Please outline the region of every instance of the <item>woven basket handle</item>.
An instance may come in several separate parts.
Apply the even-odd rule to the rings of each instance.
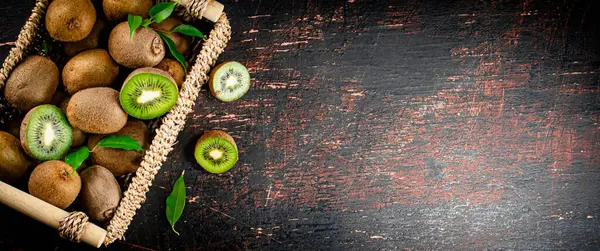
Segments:
[[[163,117],[161,126],[156,130],[156,134],[140,165],[127,190],[107,228],[108,233],[104,244],[108,245],[118,239],[122,239],[137,210],[143,203],[155,177],[173,146],[180,131],[184,128],[187,116],[192,110],[202,85],[208,81],[210,69],[216,62],[218,57],[224,50],[231,36],[231,28],[224,12],[218,20],[203,45],[180,91],[176,105]]]
[[[222,14],[225,6],[216,0],[157,0],[157,2],[178,2],[180,7],[177,8],[178,14],[180,16],[187,22],[190,22],[194,20],[200,20],[204,18],[212,22],[217,22]]]
[[[193,16],[197,19],[205,18],[213,22],[217,22],[222,13],[224,9],[224,5],[219,2],[215,0],[179,0],[180,5],[185,6],[185,9],[189,12],[189,14]],[[173,0],[174,3],[177,0]]]

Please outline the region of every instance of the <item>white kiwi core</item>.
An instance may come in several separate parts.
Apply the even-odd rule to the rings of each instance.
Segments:
[[[160,90],[143,90],[140,96],[137,98],[137,102],[142,104],[145,103],[149,102],[157,98],[161,97],[162,93]]]
[[[224,152],[218,149],[214,149],[209,152],[209,156],[214,159],[217,160],[223,157]]]
[[[44,124],[43,141],[44,145],[47,146],[51,146],[52,144],[52,143],[56,137],[52,124],[52,123],[49,122]]]

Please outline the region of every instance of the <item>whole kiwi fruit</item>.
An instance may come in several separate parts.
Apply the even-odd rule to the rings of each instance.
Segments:
[[[29,193],[34,196],[51,204],[57,207],[64,209],[71,205],[78,195],[81,188],[81,180],[79,175],[77,172],[73,172],[73,168],[69,165],[62,161],[52,160],[40,164],[35,168],[30,177],[28,185]]]
[[[71,57],[74,56],[83,51],[100,47],[101,41],[102,36],[104,31],[107,27],[106,21],[102,20],[102,19],[98,17],[89,35],[82,40],[75,42],[65,42],[63,48],[64,46],[64,53]]]
[[[91,49],[78,54],[67,62],[62,72],[62,79],[66,90],[71,95],[80,90],[95,87],[109,87],[114,82],[118,75],[119,71],[119,66],[115,63],[106,50],[102,49]]]
[[[190,49],[191,37],[178,33],[170,33],[174,28],[183,23],[179,17],[175,16],[171,16],[164,20],[160,23],[154,23],[150,25],[154,30],[162,32],[173,41],[176,47],[176,50],[185,56],[189,53]]]
[[[96,20],[96,11],[91,1],[89,0],[54,0],[48,7],[46,14],[45,21],[46,28],[50,36],[58,41],[67,42],[73,42],[82,40],[90,34]]]
[[[153,0],[103,0],[102,5],[106,16],[108,20],[113,21],[122,21],[126,19],[129,13],[130,14],[141,16],[147,19],[149,10],[153,7]]]
[[[155,68],[160,69],[166,72],[173,77],[178,88],[182,88],[181,87],[185,79],[185,71],[182,65],[177,61],[173,59],[168,58],[164,58]]]
[[[90,163],[103,166],[111,172],[115,176],[119,176],[130,173],[135,172],[139,166],[144,155],[144,153],[140,151],[109,148],[99,147],[101,146],[96,147],[97,143],[107,135],[93,135],[89,137],[88,144],[89,149],[95,149],[90,155]],[[149,144],[149,133],[147,125],[142,121],[133,119],[128,121],[124,128],[112,135],[122,135],[131,137],[139,143],[142,148],[147,149]]]
[[[110,134],[118,131],[125,126],[128,117],[121,107],[119,101],[119,92],[113,89],[106,87],[97,87],[82,90],[74,94],[69,101],[67,107],[67,117],[71,125],[87,133],[100,134]]]
[[[121,198],[121,190],[119,184],[111,172],[102,166],[94,165],[85,169],[80,175],[82,183],[81,191],[79,195],[79,198],[86,214],[93,219],[100,222],[105,222],[109,220],[113,217]]]
[[[59,80],[59,73],[57,65],[49,59],[41,56],[28,56],[14,69],[7,81],[5,86],[4,93],[6,99],[8,103],[18,109],[27,111],[38,105],[50,103],[57,88]]]
[[[10,134],[6,132],[0,131],[0,180],[10,183],[14,183],[24,176],[28,169],[33,166],[33,162],[29,160],[25,153],[21,148],[19,140],[15,136]]]
[[[159,34],[153,30],[149,28],[140,27],[135,30],[132,37],[130,37],[130,30],[127,22],[122,22],[115,27],[111,32],[109,37],[108,46],[110,54],[117,63],[131,69],[146,67],[152,67],[158,64],[165,57],[165,46]]]

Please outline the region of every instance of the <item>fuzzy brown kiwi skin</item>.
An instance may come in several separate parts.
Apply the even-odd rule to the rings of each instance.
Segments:
[[[59,73],[57,65],[49,59],[39,56],[28,56],[14,69],[6,83],[4,90],[4,94],[7,102],[16,108],[25,111],[29,110],[38,105],[50,103],[58,85],[59,79]]]
[[[74,42],[82,40],[90,34],[96,20],[96,10],[90,0],[53,0],[48,8],[45,19],[45,25],[48,32],[51,37],[59,41],[66,42]]]
[[[86,142],[87,138],[87,134],[79,129],[71,125],[72,129],[72,141],[71,148],[83,145]],[[69,96],[65,97],[64,97],[60,104],[58,104],[58,106],[61,110],[62,112],[66,114],[67,112],[67,107],[69,100],[70,102],[70,97]]]
[[[52,160],[41,163],[37,166],[32,173],[29,180],[28,186],[30,194],[51,204],[57,207],[64,209],[73,203],[80,191],[81,187],[81,180],[79,175],[77,172],[73,172],[73,168],[69,165],[62,161]]]
[[[28,169],[32,167],[35,164],[31,161],[30,161],[25,153],[21,148],[19,140],[15,136],[8,133],[0,131],[0,148],[2,152],[0,155],[0,180],[5,181],[3,182],[13,183],[19,180],[24,176]]]
[[[133,32],[133,37],[130,39],[130,30],[127,22],[123,22],[119,24],[111,31],[108,43],[109,52],[113,59],[119,64],[129,68],[135,69],[145,67],[152,67],[157,65],[165,56],[166,49],[161,37],[153,30],[149,28],[140,27]]]
[[[176,47],[176,50],[185,56],[189,53],[191,45],[190,46],[191,41],[191,37],[178,33],[170,33],[174,28],[183,23],[183,21],[177,17],[172,16],[159,23],[155,23],[149,26],[155,30],[162,32],[173,41]]]
[[[225,132],[220,130],[209,130],[211,131],[206,131],[199,139],[197,142],[196,147],[198,147],[200,143],[211,137],[216,137],[227,140],[228,141],[235,147],[236,151],[236,153],[238,149],[236,144],[235,141],[232,136]]]
[[[103,166],[111,172],[115,176],[119,176],[134,172],[136,171],[139,166],[144,155],[142,151],[116,149],[100,147],[96,147],[97,143],[107,135],[91,135],[87,145],[89,149],[95,149],[90,155],[90,163]],[[125,127],[118,132],[111,135],[123,135],[131,137],[135,140],[145,149],[147,149],[149,145],[149,133],[147,125],[142,121],[133,119],[128,121]]]
[[[102,5],[106,16],[108,20],[113,21],[122,21],[126,19],[129,13],[147,18],[149,10],[153,7],[153,0],[103,0]]]
[[[173,59],[168,58],[164,58],[155,68],[160,69],[166,72],[171,76],[172,76],[175,81],[177,85],[180,89],[185,79],[185,71],[182,66],[179,62]]]
[[[98,134],[110,134],[118,131],[125,126],[128,117],[121,107],[119,101],[119,92],[113,89],[106,87],[97,87],[82,90],[74,94],[68,102],[66,115],[71,125],[87,133]]]
[[[119,66],[115,63],[106,50],[102,49],[91,49],[78,54],[67,62],[62,72],[62,78],[65,88],[70,95],[80,90],[95,87],[109,87],[114,82],[118,75],[119,71]]]
[[[105,222],[112,218],[121,199],[121,190],[119,184],[111,172],[107,169],[98,165],[94,165],[87,168],[79,174],[82,180],[82,187],[79,197],[86,214],[96,221]]]
[[[75,42],[64,42],[64,51],[68,56],[72,57],[83,51],[90,49],[98,48],[100,46],[100,42],[102,35],[104,31],[107,27],[107,23],[103,20],[98,17],[89,35],[84,38],[83,40]]]

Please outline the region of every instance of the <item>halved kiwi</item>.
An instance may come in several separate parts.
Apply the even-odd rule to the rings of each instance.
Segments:
[[[176,103],[178,96],[178,89],[174,79],[166,72],[162,70],[153,68],[141,68],[134,71],[128,76],[123,85],[120,94],[120,103],[124,111],[133,117],[146,120],[155,118],[163,115],[169,111]]]
[[[61,159],[69,149],[72,143],[72,129],[65,116],[59,108],[53,105],[41,105],[34,108],[28,112],[22,122],[20,130],[20,138],[21,144],[26,153],[32,157],[41,161]]]
[[[198,163],[207,171],[211,173],[218,174],[223,173],[229,170],[234,166],[238,159],[238,153],[237,146],[233,138],[225,132],[217,130],[212,130],[204,133],[197,142],[194,155]]]
[[[228,102],[237,100],[243,96],[248,90],[250,86],[250,74],[245,66],[238,62],[231,61],[229,62],[225,62],[215,67],[211,73],[209,83],[211,93],[219,100]]]

